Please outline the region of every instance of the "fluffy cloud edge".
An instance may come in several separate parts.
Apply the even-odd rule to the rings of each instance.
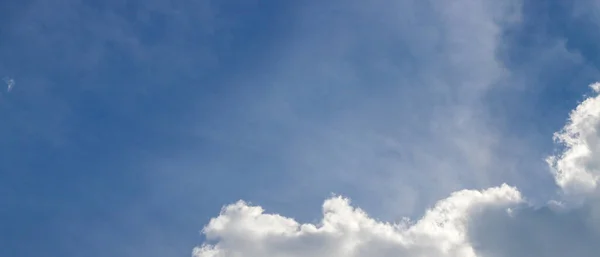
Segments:
[[[590,85],[596,95],[589,97],[582,102],[571,112],[567,123],[562,130],[554,134],[554,141],[564,149],[558,154],[547,158],[547,162],[552,170],[556,183],[561,189],[565,195],[580,198],[596,190],[600,173],[600,136],[598,135],[600,126],[600,89],[600,83],[597,82]]]
[[[267,214],[261,207],[249,205],[243,201],[224,207],[219,216],[212,219],[203,231],[209,241],[216,241],[216,244],[205,244],[194,249],[193,257],[253,256],[388,256],[392,253],[403,253],[409,256],[475,256],[474,250],[468,243],[466,236],[469,216],[483,208],[492,207],[502,208],[524,202],[518,189],[505,185],[480,191],[474,190],[464,190],[453,193],[450,197],[439,202],[418,221],[414,223],[408,220],[398,223],[385,223],[369,217],[363,210],[351,206],[349,199],[338,196],[326,200],[323,205],[323,218],[319,224],[301,224],[292,219],[275,214]]]
[[[474,231],[497,224],[522,224],[518,221],[532,219],[527,213],[544,213],[531,209],[517,188],[504,184],[484,190],[463,190],[452,193],[449,197],[438,202],[415,222],[406,219],[398,223],[389,223],[375,220],[362,210],[352,206],[349,199],[339,196],[333,197],[325,201],[322,207],[323,219],[317,224],[302,224],[290,218],[268,213],[261,206],[254,206],[242,201],[224,207],[219,216],[213,218],[203,230],[207,241],[193,250],[193,257],[233,257],[284,256],[288,257],[321,256],[372,256],[376,257],[391,256],[455,256],[468,257],[483,256],[478,252],[481,246],[476,243],[489,236]],[[567,123],[563,129],[555,134],[554,138],[561,151],[547,160],[556,182],[563,195],[583,199],[596,190],[598,177],[600,173],[600,139],[600,82],[590,85],[595,94],[584,100],[571,112]],[[557,211],[540,216],[541,220],[561,220]],[[484,256],[504,256],[514,248],[500,247],[504,253],[485,253]],[[517,217],[512,209],[524,207],[529,211]],[[512,235],[521,228],[513,228],[504,235]],[[570,219],[581,219],[577,211],[576,215],[564,216]],[[553,228],[553,223],[541,224]],[[535,232],[533,237],[543,237]],[[555,210],[550,203],[547,208]],[[530,247],[523,247],[532,251]]]

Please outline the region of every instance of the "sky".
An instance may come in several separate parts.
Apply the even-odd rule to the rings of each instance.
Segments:
[[[0,256],[192,256],[196,257],[313,256],[441,256],[464,257],[545,256],[590,256],[597,252],[600,235],[598,177],[600,173],[600,69],[600,5],[596,1],[476,0],[306,0],[302,1],[180,0],[116,1],[60,0],[0,1]]]

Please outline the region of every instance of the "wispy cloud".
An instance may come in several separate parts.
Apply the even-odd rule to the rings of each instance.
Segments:
[[[6,84],[7,86],[6,92],[10,92],[13,88],[15,85],[15,80],[11,78],[7,77],[3,78],[3,80]]]
[[[328,1],[302,6],[293,17],[297,20],[289,29],[288,38],[263,57],[262,68],[231,78],[231,85],[253,84],[252,89],[236,91],[231,99],[217,106],[226,113],[211,120],[210,125],[204,120],[197,126],[200,135],[222,143],[271,151],[273,160],[282,163],[283,176],[296,183],[270,185],[268,190],[280,192],[281,200],[288,198],[313,198],[331,192],[347,192],[358,198],[385,197],[398,204],[415,205],[402,210],[366,201],[381,213],[412,212],[463,186],[486,187],[513,175],[496,158],[495,151],[500,142],[495,130],[486,123],[487,116],[482,99],[489,89],[495,87],[508,72],[496,58],[502,27],[514,23],[519,10],[509,1],[501,5],[488,1],[463,1],[459,3],[411,1],[357,1]],[[434,181],[438,186],[434,189],[422,190]],[[469,8],[469,14],[462,13],[461,8]],[[278,197],[264,192],[265,197]]]

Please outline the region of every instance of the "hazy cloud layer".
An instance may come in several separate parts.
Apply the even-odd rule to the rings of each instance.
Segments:
[[[234,152],[242,149],[261,155],[268,151],[269,164],[264,169],[293,183],[269,184],[258,189],[261,197],[288,203],[288,199],[313,200],[331,192],[347,192],[355,202],[370,204],[364,208],[376,210],[378,216],[413,215],[450,192],[466,187],[482,188],[518,179],[519,175],[511,169],[512,161],[506,161],[497,153],[502,142],[497,129],[489,124],[483,96],[492,88],[499,86],[503,77],[510,73],[496,57],[503,28],[519,20],[519,1],[505,1],[501,4],[494,1],[379,1],[333,1],[303,4],[294,14],[295,22],[290,25],[287,39],[259,60],[262,66],[230,79],[230,85],[253,85],[220,104],[223,114],[209,123],[201,119],[197,132],[200,136],[232,147]],[[373,197],[382,197],[406,208],[398,208],[367,200]],[[432,182],[438,183],[436,187],[423,190]]]

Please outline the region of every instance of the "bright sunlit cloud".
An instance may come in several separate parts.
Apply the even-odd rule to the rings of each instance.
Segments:
[[[323,203],[322,220],[316,224],[300,224],[293,219],[274,214],[267,214],[260,206],[253,206],[241,201],[223,208],[222,212],[202,230],[208,242],[194,249],[194,257],[248,257],[271,256],[302,257],[349,257],[370,256],[375,257],[400,256],[413,257],[442,256],[455,257],[546,256],[550,257],[569,256],[592,256],[598,247],[596,243],[600,234],[600,224],[595,215],[600,206],[593,200],[576,209],[549,208],[554,206],[535,208],[530,206],[517,188],[503,185],[483,190],[463,190],[454,193],[449,197],[440,201],[415,222],[407,220],[396,224],[382,222],[374,219],[360,209],[351,206],[348,199],[340,197],[331,198]],[[550,159],[549,163],[558,186],[567,197],[575,194],[590,193],[595,189],[600,160],[600,98],[598,94],[598,84],[594,84],[595,95],[585,100],[572,112],[565,128],[556,135],[558,142],[565,145],[564,150]]]

